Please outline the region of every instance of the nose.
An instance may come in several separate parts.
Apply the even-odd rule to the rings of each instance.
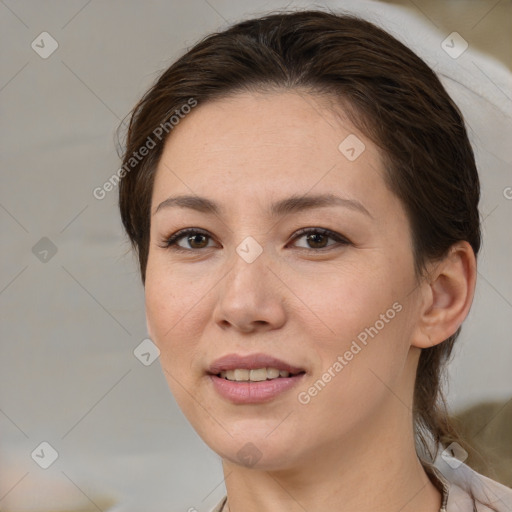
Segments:
[[[271,258],[263,251],[254,261],[246,260],[235,251],[233,258],[229,259],[227,273],[218,286],[218,297],[214,312],[214,321],[223,329],[232,328],[244,333],[277,329],[281,327],[286,321],[286,312],[285,308],[287,289],[278,273],[274,270],[277,266],[272,264]]]

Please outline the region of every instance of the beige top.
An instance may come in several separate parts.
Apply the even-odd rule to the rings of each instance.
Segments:
[[[439,468],[434,465],[423,463],[425,469],[431,480],[441,493],[442,497],[442,504],[439,512],[512,512],[512,489],[478,473],[465,464],[456,462],[453,468],[447,463],[442,463],[442,474]],[[211,512],[225,512],[225,507],[227,500],[227,496],[225,496]]]

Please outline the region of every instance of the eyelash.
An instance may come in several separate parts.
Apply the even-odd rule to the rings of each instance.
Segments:
[[[199,234],[211,238],[209,234],[205,231],[197,228],[187,228],[182,230],[181,230],[163,240],[159,247],[172,250],[178,252],[196,252],[208,249],[208,247],[200,249],[186,249],[177,245],[177,242],[188,235]],[[346,238],[333,231],[323,228],[304,228],[296,232],[292,241],[295,241],[305,235],[312,234],[319,234],[327,236],[336,241],[338,245],[345,246],[353,244]],[[330,244],[332,245],[322,248],[316,249],[312,248],[300,247],[299,249],[310,251],[319,252],[326,251],[336,246],[336,244]]]

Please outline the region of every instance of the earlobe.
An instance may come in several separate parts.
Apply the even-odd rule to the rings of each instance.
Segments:
[[[462,240],[452,246],[447,256],[441,261],[437,263],[428,280],[424,285],[424,300],[416,331],[412,341],[412,345],[421,348],[427,348],[441,343],[456,332],[468,314],[473,300],[476,280],[476,261],[473,250],[468,242]]]

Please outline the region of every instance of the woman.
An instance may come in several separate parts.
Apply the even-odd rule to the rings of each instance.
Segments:
[[[120,210],[125,229],[138,254],[145,293],[148,334],[160,350],[162,368],[180,408],[203,440],[222,458],[227,495],[214,510],[226,512],[327,510],[411,512],[512,510],[512,490],[469,469],[463,462],[466,446],[449,423],[440,384],[442,370],[470,308],[475,290],[476,260],[481,241],[478,207],[480,188],[474,157],[461,113],[430,68],[418,56],[380,28],[355,16],[305,10],[248,20],[203,39],[165,71],[132,111],[120,185]],[[433,464],[440,451],[463,479],[448,481]]]

